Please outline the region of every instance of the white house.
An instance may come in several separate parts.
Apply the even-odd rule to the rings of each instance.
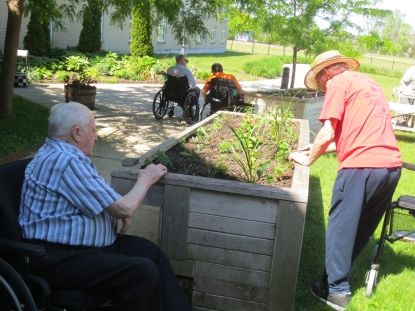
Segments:
[[[196,36],[190,40],[191,42],[184,47],[187,54],[202,53],[222,53],[226,51],[227,33],[227,26],[226,22],[217,20],[213,18],[205,18],[205,25],[209,32],[207,37]],[[121,28],[110,23],[110,14],[103,13],[101,20],[101,35],[102,47],[104,50],[113,51],[120,53],[129,53],[130,29],[130,21],[125,21],[123,27]],[[154,23],[152,36],[153,50],[155,54],[171,54],[179,53],[182,47],[181,43],[176,41],[170,26],[163,20]],[[53,47],[64,48],[77,45],[82,27],[82,23],[75,19],[74,21],[64,20],[64,30],[58,31],[51,23],[51,42]],[[7,22],[7,7],[5,1],[0,1],[0,50],[4,50],[4,44]],[[19,48],[23,50],[23,39],[26,34],[29,17],[25,17],[22,22],[20,34]]]

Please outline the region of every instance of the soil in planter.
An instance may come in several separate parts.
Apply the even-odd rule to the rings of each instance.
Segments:
[[[189,137],[186,141],[179,144],[166,152],[168,159],[170,172],[182,174],[217,178],[245,182],[246,180],[242,169],[237,163],[235,159],[228,153],[224,153],[220,152],[219,147],[221,143],[236,138],[230,128],[231,127],[235,128],[239,126],[243,118],[239,116],[237,117],[227,118],[222,128],[203,139],[195,139],[196,135]],[[271,180],[264,178],[260,179],[255,183],[265,185],[283,187],[291,187],[293,171],[293,166],[291,162],[286,162],[283,167],[283,171],[280,177],[275,180]],[[261,149],[261,156],[265,159],[271,159],[269,155],[272,151],[266,147]],[[269,167],[270,169],[281,164],[272,159]],[[290,149],[292,150],[296,148],[296,143],[292,143]],[[294,124],[294,132],[298,132],[299,127]]]

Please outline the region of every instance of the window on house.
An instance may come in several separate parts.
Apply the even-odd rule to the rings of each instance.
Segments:
[[[201,34],[197,34],[196,37],[196,43],[200,44],[202,41],[202,35]]]
[[[160,21],[157,26],[157,42],[165,42],[166,40],[166,22],[164,19]]]
[[[226,39],[226,30],[222,30],[221,43],[222,41],[222,43],[226,41],[227,37]]]
[[[210,42],[213,43],[215,42],[215,29],[212,29],[210,35]]]

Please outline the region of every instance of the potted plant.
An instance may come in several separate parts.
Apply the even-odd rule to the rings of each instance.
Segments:
[[[90,84],[96,83],[96,75],[91,67],[89,62],[87,58],[79,56],[68,56],[63,66],[65,71],[67,71],[67,74],[64,80],[65,84],[64,83],[65,100],[66,102],[73,101],[83,104],[92,110],[95,108],[96,86]]]
[[[290,186],[277,186],[175,173],[169,173],[150,189],[143,204],[161,207],[160,245],[169,258],[177,275],[192,280],[192,304],[196,310],[214,310],[230,310],[294,310],[294,298],[308,196],[309,172],[307,167],[295,165]],[[245,114],[221,111],[216,113],[157,146],[140,157],[139,167],[155,157],[168,166],[168,161],[164,161],[162,156],[193,136],[202,135],[200,139],[192,144],[196,146],[206,142],[213,149],[221,145],[212,143],[203,136],[204,126],[214,125],[221,115],[237,116],[241,117]],[[245,132],[238,133],[242,148],[251,174],[247,174],[245,179],[267,179],[265,170],[270,167],[256,156],[266,151],[257,143],[258,139],[250,135],[252,128],[248,125]],[[139,169],[134,168],[122,168],[112,172],[111,185],[121,194],[128,192],[135,183]],[[309,143],[308,121],[294,119],[299,134],[296,143],[301,146]],[[186,161],[193,156],[191,152],[181,152],[180,157],[183,162],[187,162],[187,169],[193,164]],[[286,122],[281,122],[279,127],[274,127],[277,132],[285,129]],[[230,153],[225,157],[232,157],[235,144],[230,146]],[[265,130],[265,137],[272,136],[272,131]],[[252,145],[255,149],[247,150],[248,145]],[[223,124],[231,124],[228,118]],[[211,159],[214,163],[219,164],[217,160]],[[254,127],[261,124],[253,122]],[[226,149],[223,144],[218,148]],[[133,229],[129,234],[136,234]],[[280,146],[284,147],[282,140]]]

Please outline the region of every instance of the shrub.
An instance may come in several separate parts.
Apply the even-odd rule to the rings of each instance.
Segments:
[[[152,20],[151,16],[150,5],[146,2],[141,2],[133,8],[132,15],[131,32],[131,36],[130,51],[132,56],[148,56],[152,55],[153,51],[151,35],[152,35]]]
[[[68,78],[70,73],[66,71],[62,70],[59,70],[54,73],[54,79],[58,80],[62,82],[66,81]]]
[[[117,54],[113,52],[109,52],[102,58],[92,67],[96,68],[99,71],[100,75],[113,76],[115,71],[121,69],[122,67],[122,63],[119,59],[118,61],[118,56]]]
[[[82,25],[83,27],[79,38],[78,49],[83,52],[98,52],[101,48],[101,9],[100,0],[88,0],[88,5],[84,7],[83,14],[83,21]]]
[[[28,23],[26,36],[24,38],[24,48],[28,50],[31,55],[42,56],[46,56],[50,55],[51,47],[50,42],[49,21],[45,18],[43,8],[37,7],[33,5],[31,10],[30,19],[29,23]]]
[[[197,71],[196,74],[196,78],[199,80],[207,80],[211,73],[208,71]]]
[[[114,76],[120,78],[136,80],[142,81],[148,79],[150,76],[150,71],[152,67],[156,66],[160,66],[159,60],[153,57],[147,56],[142,57],[124,56],[122,59],[122,68],[114,72]]]
[[[36,81],[48,79],[51,79],[53,75],[52,71],[48,69],[45,67],[37,67],[33,68],[30,68],[27,73],[27,77],[29,81]]]

